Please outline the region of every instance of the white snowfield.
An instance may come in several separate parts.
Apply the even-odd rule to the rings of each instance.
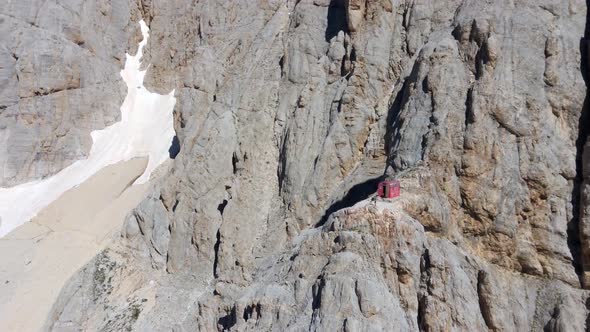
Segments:
[[[148,181],[151,173],[154,169],[169,158],[169,151],[175,132],[173,126],[173,110],[175,103],[174,90],[165,96],[150,92],[142,85],[146,71],[140,70],[143,49],[149,37],[149,29],[143,20],[140,23],[143,39],[139,44],[136,56],[127,55],[124,69],[120,73],[127,86],[127,95],[121,107],[121,121],[101,130],[91,132],[93,144],[87,159],[77,161],[53,176],[8,188],[0,188],[0,237],[4,236],[12,230],[33,218],[40,211],[67,191],[85,181],[104,167],[134,158],[147,156],[149,159],[146,171],[134,182],[139,184]]]

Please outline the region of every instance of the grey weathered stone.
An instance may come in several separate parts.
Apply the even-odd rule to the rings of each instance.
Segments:
[[[136,23],[141,15],[137,4],[128,0],[108,1],[53,1],[27,0],[4,2],[0,7],[0,130],[0,187],[7,187],[52,175],[77,160],[83,159],[89,151],[92,142],[89,133],[93,130],[101,129],[117,121],[120,113],[119,108],[125,95],[125,87],[119,75],[124,61],[125,52],[134,53],[139,38]]]
[[[182,147],[167,176],[155,185],[148,198],[129,216],[122,236],[105,255],[115,262],[110,292],[86,302],[80,300],[102,284],[91,278],[97,266],[90,263],[65,290],[49,323],[57,331],[73,320],[80,329],[99,330],[110,320],[113,326],[138,330],[334,331],[409,330],[458,331],[585,330],[589,292],[581,289],[580,279],[589,268],[588,193],[587,159],[583,161],[585,88],[579,43],[584,34],[587,7],[583,1],[496,1],[324,0],[210,1],[154,0],[140,2],[136,9],[149,21],[151,35],[144,59],[150,64],[145,83],[156,92],[176,89],[175,127]],[[65,89],[117,68],[102,68],[99,73],[70,64],[60,75],[52,76],[51,65],[42,77]],[[402,181],[402,197],[391,203],[367,200],[388,166],[387,174]],[[16,89],[13,80],[0,80],[6,87],[0,95],[11,111],[22,92],[46,91],[43,81],[33,78]],[[30,75],[36,59],[1,61]],[[119,52],[121,56],[135,21],[124,21]],[[145,297],[139,316],[129,315],[130,305]],[[6,77],[12,69],[1,70]]]

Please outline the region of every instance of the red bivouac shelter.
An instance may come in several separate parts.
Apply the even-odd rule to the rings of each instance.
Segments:
[[[400,182],[397,180],[387,180],[379,183],[377,193],[379,197],[386,198],[394,198],[400,196]]]

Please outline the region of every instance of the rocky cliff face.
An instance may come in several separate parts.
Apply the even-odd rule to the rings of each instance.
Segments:
[[[61,1],[26,0],[22,1],[4,1],[0,7],[0,143],[0,187],[7,187],[52,175],[77,160],[84,159],[89,152],[92,141],[89,133],[118,121],[119,109],[125,96],[125,85],[118,74],[124,62],[128,45],[135,49],[141,36],[136,24],[142,15],[135,4],[124,1],[87,1],[83,0]]]
[[[70,281],[47,324],[52,330],[161,330],[278,330],[379,331],[517,330],[584,331],[587,319],[589,250],[586,138],[586,4],[582,1],[487,1],[321,0],[209,1],[154,0],[111,4],[126,13],[117,32],[122,41],[134,37],[134,19],[140,12],[152,31],[144,61],[151,64],[145,81],[148,87],[161,93],[176,89],[175,127],[181,148],[168,176],[154,187],[148,198],[129,217],[120,239]],[[375,202],[369,198],[384,173],[401,179],[403,196],[393,203]],[[23,101],[11,96],[4,98],[23,108]]]

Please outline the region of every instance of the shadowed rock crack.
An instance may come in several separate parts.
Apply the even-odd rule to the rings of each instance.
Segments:
[[[331,214],[335,212],[344,208],[352,206],[359,202],[368,198],[371,194],[375,193],[378,183],[382,180],[382,176],[377,177],[358,184],[352,187],[343,198],[335,202],[328,207],[326,211],[320,220],[316,225],[316,227],[324,224],[328,219]]]

